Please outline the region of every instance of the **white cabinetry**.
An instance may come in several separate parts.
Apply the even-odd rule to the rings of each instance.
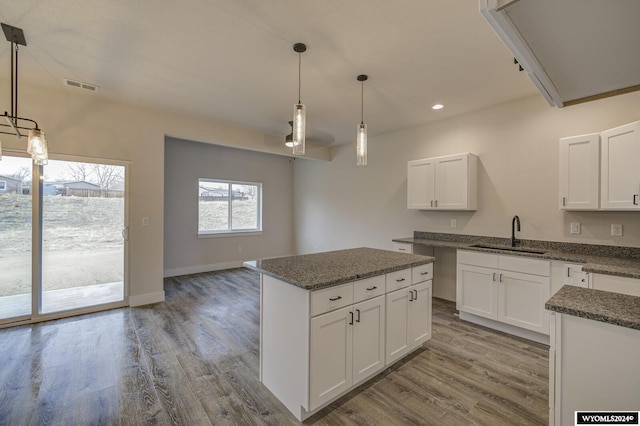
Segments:
[[[632,123],[602,132],[601,155],[602,172],[601,181],[601,208],[609,210],[640,210],[640,168],[638,164],[640,157],[640,120]]]
[[[590,279],[591,278],[589,273],[582,271],[583,264],[571,263],[567,263],[559,261],[551,261],[551,295],[553,295],[561,288],[565,285],[571,285],[586,288],[591,288]]]
[[[599,133],[564,138],[560,138],[559,169],[559,200],[560,210],[640,210],[640,169],[637,165],[637,160],[640,156],[640,120]]]
[[[263,274],[261,278],[261,310],[260,379],[299,420],[303,420],[382,370],[388,365],[417,347],[431,337],[431,300],[433,264],[427,264],[315,291],[306,290]],[[397,336],[404,336],[403,348],[389,359],[386,355],[391,347],[388,342],[396,346]],[[393,301],[392,295],[403,295],[407,300],[402,311]]]
[[[410,161],[407,166],[407,209],[433,210],[477,210],[477,156],[467,153]]]
[[[543,306],[550,296],[550,266],[548,261],[516,256],[510,256],[462,250],[458,250],[457,261],[457,310],[546,335],[549,335],[549,317]]]
[[[640,296],[640,279],[602,274],[592,274],[591,281],[593,289],[625,294],[635,296]]]
[[[413,253],[413,244],[409,243],[407,243],[393,242],[393,247],[394,251],[402,252],[407,253]]]
[[[579,136],[561,138],[559,157],[560,209],[569,210],[595,210],[599,209],[600,194],[599,190],[600,172],[600,134],[588,134]]]

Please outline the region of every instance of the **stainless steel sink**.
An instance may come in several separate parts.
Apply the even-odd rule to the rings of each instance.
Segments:
[[[514,247],[494,245],[477,244],[469,247],[476,248],[482,248],[486,249],[502,251],[511,252],[517,252],[534,254],[538,254],[540,255],[546,253],[548,250],[537,249],[525,247]]]

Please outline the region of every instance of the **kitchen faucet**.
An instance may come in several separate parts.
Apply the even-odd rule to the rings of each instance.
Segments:
[[[510,242],[511,247],[515,247],[518,242],[520,241],[515,238],[516,224],[517,226],[517,230],[519,233],[521,229],[520,225],[520,221],[519,216],[515,215],[512,220],[512,231],[511,235]]]

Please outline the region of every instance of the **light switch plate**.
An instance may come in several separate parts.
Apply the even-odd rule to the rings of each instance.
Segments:
[[[622,236],[623,231],[622,228],[622,224],[612,224],[611,227],[611,236]]]
[[[149,217],[143,217],[142,220],[142,225],[145,226],[149,226],[150,222],[150,221]]]
[[[571,223],[570,226],[570,233],[573,234],[580,234],[581,230],[581,228],[580,223]]]
[[[451,219],[451,227],[453,228],[457,227],[457,220],[455,219]]]

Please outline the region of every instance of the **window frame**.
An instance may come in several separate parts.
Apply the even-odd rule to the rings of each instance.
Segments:
[[[212,178],[199,177],[197,187],[198,191],[197,196],[198,203],[197,234],[198,238],[206,238],[232,236],[247,235],[262,235],[263,229],[262,212],[263,184],[259,182],[239,181],[235,180]],[[200,230],[200,190],[203,183],[210,183],[223,184],[227,185],[227,220],[228,226],[226,230]],[[233,185],[248,185],[257,187],[256,202],[256,228],[238,229],[233,230]]]
[[[0,180],[0,191],[6,192],[7,190],[7,185],[6,180]]]

